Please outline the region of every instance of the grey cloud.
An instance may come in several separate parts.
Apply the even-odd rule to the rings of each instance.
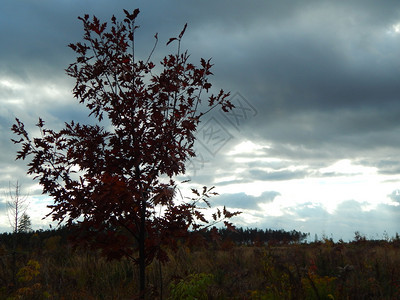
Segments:
[[[371,157],[377,156],[380,149],[387,152],[384,154],[380,152],[386,157],[396,152],[400,144],[400,138],[398,134],[398,125],[396,121],[396,114],[397,108],[393,107],[389,107],[387,111],[377,111],[375,115],[371,112],[363,116],[362,113],[353,112],[349,114],[344,113],[332,114],[309,113],[302,116],[300,115],[285,118],[281,121],[277,121],[270,124],[266,121],[264,133],[256,132],[252,134],[258,140],[271,145],[266,154],[287,159],[309,159],[313,160],[330,159],[339,159],[355,157],[359,158],[364,156]]]
[[[284,169],[292,165],[290,161],[285,161],[281,160],[283,161],[258,161],[250,162],[248,163],[248,167],[249,169],[258,168],[267,168],[275,170],[279,170]],[[250,158],[254,158],[256,156],[255,154],[247,156]],[[259,157],[265,157],[266,154],[264,153]],[[242,155],[239,157],[243,157]]]
[[[400,204],[400,190],[396,190],[394,191],[390,194],[387,196],[391,199],[396,202],[399,202]]]
[[[335,214],[341,223],[349,225],[350,224],[349,220],[352,220],[351,228],[355,231],[368,232],[377,235],[382,234],[385,230],[393,236],[398,230],[398,222],[400,215],[400,207],[386,204],[380,204],[375,208],[368,211],[362,210],[362,205],[353,201],[348,201],[343,203],[336,209]]]
[[[310,202],[306,202],[308,203],[300,204],[298,207],[294,207],[288,210],[293,213],[294,213],[300,218],[304,218],[308,219],[313,218],[317,219],[318,222],[322,223],[328,219],[330,218],[330,214],[323,208],[321,204],[314,204]]]
[[[0,201],[0,212],[2,215],[6,214],[7,208],[7,203],[2,201]]]
[[[375,167],[377,168],[379,173],[385,175],[395,175],[400,173],[400,162],[396,158],[398,151],[397,149],[394,149],[392,158],[389,154],[388,156],[387,154],[385,158],[383,158],[378,155],[374,160],[373,158],[363,159],[358,160],[358,163],[362,165],[370,166]]]
[[[245,194],[245,193],[230,194],[226,194],[220,195],[212,199],[212,204],[218,206],[224,206],[232,208],[241,209],[259,210],[259,204],[262,203],[272,202],[280,193],[273,191],[265,191],[261,195],[257,197]]]
[[[295,229],[306,233],[310,233],[311,240],[316,233],[320,238],[325,234],[328,238],[332,237],[335,241],[342,239],[346,241],[354,240],[354,233],[358,231],[366,234],[367,238],[373,239],[378,238],[382,238],[385,231],[392,237],[399,231],[398,227],[400,215],[400,206],[395,206],[383,204],[378,205],[375,209],[368,211],[363,211],[361,204],[353,200],[349,200],[340,204],[333,213],[329,213],[319,204],[306,203],[293,207],[287,209],[285,214],[281,216],[265,216],[261,213],[256,214],[261,220],[250,224],[242,223],[249,227],[270,228],[289,230]]]
[[[278,181],[287,180],[298,179],[306,177],[309,173],[305,171],[294,171],[286,170],[270,172],[258,169],[252,169],[247,173],[249,173],[252,179],[257,179],[265,181]]]
[[[227,180],[223,181],[217,181],[217,186],[222,186],[233,185],[237,184],[248,183],[249,181],[249,179],[240,178],[240,179]]]
[[[68,103],[78,102],[68,94],[74,85],[63,71],[74,59],[73,52],[65,46],[82,38],[81,23],[75,18],[86,13],[95,14],[106,22],[112,14],[122,16],[122,7],[131,10],[139,6],[142,12],[138,20],[140,27],[137,33],[137,48],[139,56],[147,56],[153,44],[153,34],[159,31],[160,43],[154,55],[155,63],[160,56],[174,50],[164,46],[167,39],[179,32],[185,23],[189,23],[182,46],[189,49],[195,63],[199,57],[213,58],[215,76],[211,78],[215,88],[240,92],[257,110],[257,116],[243,122],[239,128],[227,128],[235,138],[202,168],[193,179],[206,185],[223,185],[261,180],[272,181],[293,179],[308,176],[341,176],[339,173],[315,173],[316,169],[326,167],[340,159],[351,158],[366,166],[376,166],[381,174],[399,174],[400,163],[397,158],[400,145],[399,125],[400,65],[399,54],[400,36],[387,34],[390,26],[400,21],[400,12],[397,1],[316,1],[268,2],[259,0],[248,3],[240,0],[184,2],[173,1],[153,3],[142,1],[133,4],[129,1],[110,2],[105,0],[93,1],[20,1],[4,1],[0,15],[0,37],[2,44],[0,51],[0,78],[7,77],[30,87],[52,85],[68,92],[64,95],[36,94],[34,90],[23,92],[0,87],[0,145],[0,187],[15,179],[31,184],[30,178],[21,177],[26,171],[25,162],[14,162],[16,148],[10,142],[9,128],[14,120],[11,116],[20,116],[26,123],[35,124],[39,115],[45,118],[51,128],[71,119],[86,121],[86,110]],[[318,228],[319,224],[326,224],[326,230],[350,232],[349,218],[376,218],[379,231],[383,224],[377,212],[393,219],[397,208],[381,206],[374,212],[365,212],[355,203],[344,203],[334,214],[327,214],[321,207],[305,206],[291,211],[299,221],[293,222],[292,216],[272,217],[267,221],[294,225],[298,228]],[[254,158],[270,157],[282,159],[278,162],[254,161],[240,164],[225,154],[232,145],[246,139],[270,147],[250,155]],[[243,194],[232,198],[233,204],[254,208],[263,200]],[[219,179],[233,174],[236,168],[246,169],[232,180],[223,182]],[[25,101],[22,107],[14,106],[3,101],[18,97]],[[292,165],[306,168],[293,172],[287,169]],[[358,224],[373,230],[372,225],[363,222]],[[272,201],[273,196],[265,195],[265,201]],[[221,203],[228,203],[228,199],[222,198]],[[307,219],[306,224],[299,219]],[[243,204],[240,199],[248,201]]]
[[[399,71],[395,49],[399,42],[395,37],[387,44],[381,43],[376,32],[383,33],[390,25],[397,21],[398,11],[390,13],[390,17],[382,23],[375,14],[381,15],[370,6],[359,8],[354,4],[354,9],[339,10],[354,23],[351,28],[347,28],[338,22],[315,27],[317,20],[310,19],[306,25],[296,26],[297,17],[283,24],[292,28],[285,31],[285,26],[267,30],[255,44],[236,45],[243,48],[242,52],[248,54],[249,60],[239,60],[237,68],[230,63],[222,63],[227,68],[233,68],[239,70],[228,78],[233,81],[237,75],[237,86],[244,86],[249,93],[242,92],[259,111],[259,115],[249,123],[247,128],[240,128],[251,138],[258,138],[265,141],[295,145],[303,145],[303,149],[312,150],[311,156],[317,155],[341,158],[351,155],[356,155],[368,148],[376,148],[384,146],[398,147],[400,140],[396,137],[398,113],[397,99],[400,91],[400,86],[397,81]],[[322,30],[329,25],[338,33],[332,35]],[[363,38],[359,36],[360,30],[366,33]],[[320,21],[324,20],[324,14],[319,14]],[[358,18],[360,8],[364,17]],[[385,8],[377,10],[387,12]],[[228,59],[228,54],[221,60]],[[304,10],[298,10],[299,15]],[[247,65],[240,65],[242,61]]]
[[[219,181],[220,180],[216,180],[216,185],[221,186],[230,185],[242,183],[247,183],[255,181],[283,181],[288,180],[299,179],[304,178],[310,174],[308,171],[293,171],[287,170],[271,171],[267,171],[260,169],[254,168],[256,169],[248,169],[237,175],[235,179]]]

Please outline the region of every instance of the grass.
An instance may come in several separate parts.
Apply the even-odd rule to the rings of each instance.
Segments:
[[[388,241],[375,241],[359,240],[349,243],[335,243],[329,239],[318,243],[259,246],[238,246],[231,244],[220,247],[212,244],[207,248],[192,249],[182,244],[176,252],[169,252],[170,261],[163,266],[155,260],[147,269],[147,284],[150,299],[400,299],[400,244],[398,240]],[[49,237],[40,248],[27,250],[19,249],[16,258],[16,281],[12,280],[13,256],[9,249],[0,245],[0,299],[133,299],[138,290],[137,283],[138,275],[136,267],[128,260],[114,261],[107,261],[94,252],[82,251],[72,251],[58,237]]]

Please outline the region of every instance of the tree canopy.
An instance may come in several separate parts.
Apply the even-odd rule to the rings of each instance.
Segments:
[[[136,9],[131,13],[125,10],[125,18],[120,23],[114,15],[111,19],[111,26],[87,15],[78,18],[83,22],[84,33],[83,41],[68,45],[77,55],[76,61],[65,70],[76,82],[73,93],[76,98],[89,109],[90,113],[96,120],[96,124],[81,124],[70,120],[60,132],[45,127],[45,123],[40,117],[37,125],[42,135],[32,139],[18,118],[11,130],[22,138],[12,141],[23,146],[17,155],[17,159],[24,159],[30,156],[28,174],[34,174],[43,188],[43,193],[54,197],[54,204],[50,206],[53,219],[71,226],[77,225],[76,241],[83,242],[100,249],[109,258],[129,257],[139,264],[143,279],[145,265],[156,257],[162,261],[168,260],[162,246],[175,247],[176,237],[184,236],[189,229],[196,230],[208,227],[218,221],[239,214],[229,212],[225,208],[216,210],[209,222],[198,203],[204,202],[210,208],[208,198],[214,194],[213,188],[193,189],[193,197],[178,199],[175,176],[185,173],[185,162],[194,155],[195,131],[203,116],[218,106],[227,112],[234,107],[229,100],[229,94],[221,90],[217,93],[209,95],[201,106],[203,94],[208,93],[212,86],[208,79],[212,73],[210,60],[201,59],[199,67],[190,63],[188,51],[181,52],[181,41],[186,29],[186,24],[178,36],[170,39],[167,44],[177,43],[176,53],[165,56],[158,67],[151,60],[152,54],[157,45],[158,37],[156,33],[154,49],[146,60],[135,60],[135,32],[138,28],[135,22],[140,10]],[[232,225],[225,220],[227,227]]]

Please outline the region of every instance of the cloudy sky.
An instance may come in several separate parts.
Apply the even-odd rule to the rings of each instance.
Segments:
[[[66,45],[81,40],[82,28],[77,16],[88,13],[106,21],[114,14],[122,17],[122,9],[141,9],[138,21],[141,27],[137,33],[137,49],[139,56],[147,57],[153,46],[153,36],[157,32],[161,42],[155,53],[155,59],[174,50],[163,46],[169,38],[178,34],[187,21],[188,25],[182,46],[190,51],[194,64],[201,57],[213,59],[215,76],[211,80],[215,88],[230,91],[236,108],[228,116],[216,111],[201,123],[197,136],[197,158],[188,164],[188,175],[193,184],[215,185],[220,195],[212,200],[215,206],[223,205],[244,212],[233,221],[239,226],[290,230],[295,229],[315,235],[350,241],[357,230],[369,238],[382,238],[386,232],[390,237],[400,230],[400,5],[397,1],[277,1],[206,0],[202,1],[144,1],[68,0],[52,1],[4,0],[0,6],[0,232],[10,230],[5,204],[10,183],[20,182],[30,202],[29,213],[35,228],[48,228],[51,219],[41,220],[51,199],[41,194],[40,187],[26,176],[26,162],[14,161],[18,147],[10,142],[12,125],[15,117],[20,118],[32,133],[39,116],[46,120],[49,127],[60,128],[64,121],[77,120],[85,123],[88,112],[72,96],[73,80],[67,77],[64,70],[76,57]]]

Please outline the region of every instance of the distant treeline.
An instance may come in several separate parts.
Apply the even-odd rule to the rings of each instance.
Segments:
[[[217,229],[219,240],[224,241],[228,240],[238,245],[244,245],[263,244],[271,242],[278,243],[291,243],[304,241],[310,234],[294,230],[290,231],[280,230],[249,228],[236,228],[235,232],[225,228]],[[65,227],[60,227],[56,229],[38,230],[29,232],[13,233],[4,233],[0,234],[0,246],[11,248],[16,242],[20,248],[27,249],[40,248],[49,238],[57,236],[61,244],[67,244],[68,238],[71,234],[71,230]],[[215,241],[215,236],[216,230],[209,230],[201,233],[206,241]]]
[[[27,232],[9,233],[4,233],[0,234],[0,246],[10,249],[16,245],[19,249],[29,250],[36,249],[42,247],[46,241],[53,237],[57,237],[58,241],[59,239],[62,244],[67,244],[68,237],[71,232],[68,228],[64,227],[60,227],[56,229],[39,230]]]
[[[225,228],[218,230],[219,234],[223,240],[229,239],[236,244],[244,245],[243,244],[249,245],[252,244],[263,244],[271,242],[278,243],[292,243],[297,242],[299,243],[305,240],[309,235],[309,233],[303,233],[299,231],[294,230],[290,231],[286,231],[282,229],[279,230],[250,228],[242,229],[244,228],[237,228],[234,232]]]

